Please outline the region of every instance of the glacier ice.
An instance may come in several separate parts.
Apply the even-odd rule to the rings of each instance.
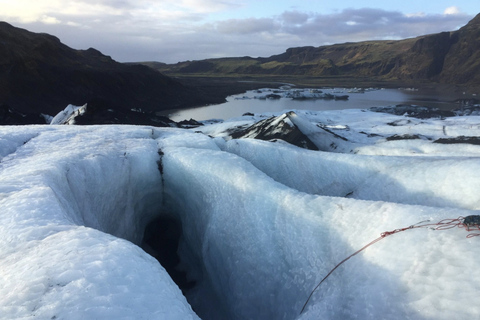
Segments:
[[[313,288],[337,263],[384,232],[429,219],[434,221],[479,213],[478,182],[480,146],[465,144],[443,145],[432,143],[437,138],[447,136],[475,135],[480,120],[477,116],[422,120],[357,110],[322,112],[296,111],[301,123],[314,138],[325,127],[347,139],[352,145],[329,152],[306,150],[280,142],[228,138],[227,130],[238,125],[245,127],[271,115],[248,116],[189,130],[138,126],[38,126],[0,127],[0,318],[85,319],[198,319],[198,315],[205,319],[461,319],[478,317],[480,310],[476,301],[480,280],[475,275],[480,263],[478,237],[468,238],[464,229],[437,230],[423,229],[408,230],[389,237],[369,248],[341,267],[315,292],[304,313],[299,312]],[[197,285],[185,292],[188,302],[162,266],[140,247],[146,225],[160,217],[176,219],[181,223],[182,233],[178,250],[182,268]],[[389,141],[384,137],[417,133],[422,139]],[[405,119],[395,127],[387,123]]]
[[[80,106],[68,105],[65,109],[60,112],[50,120],[49,124],[54,125],[70,124],[74,124],[75,122],[75,116],[80,115],[85,113],[87,108],[87,104]]]
[[[135,245],[140,243],[145,224],[159,213],[162,191],[160,175],[156,164],[158,160],[157,145],[150,128],[28,126],[24,127],[0,127],[2,135],[15,132],[10,141],[20,146],[3,158],[0,164],[0,250],[1,290],[0,317],[6,319],[26,318],[61,319],[111,318],[124,319],[193,319],[197,318],[178,289],[158,262]],[[36,136],[23,145],[24,136]],[[1,148],[8,144],[2,142]]]

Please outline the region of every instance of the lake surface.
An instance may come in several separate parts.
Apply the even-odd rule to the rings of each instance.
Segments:
[[[173,110],[166,111],[162,115],[168,115],[172,120],[177,121],[188,119],[202,120],[215,119],[226,119],[238,117],[248,112],[253,113],[278,112],[295,109],[316,110],[367,109],[371,107],[388,106],[400,104],[418,105],[436,107],[443,110],[450,110],[460,106],[453,101],[457,99],[472,98],[472,96],[431,90],[401,89],[368,89],[363,93],[354,93],[355,89],[324,88],[318,89],[325,93],[336,95],[349,95],[349,100],[319,99],[296,100],[284,96],[294,91],[311,93],[311,89],[301,89],[293,87],[283,90],[271,88],[249,91],[243,94],[229,96],[226,103],[189,109]],[[281,99],[259,99],[273,93],[281,95]]]

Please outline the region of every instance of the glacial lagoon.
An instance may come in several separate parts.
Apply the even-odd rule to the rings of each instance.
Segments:
[[[461,106],[454,100],[476,98],[475,95],[423,89],[405,88],[393,89],[373,88],[367,89],[345,88],[334,88],[304,89],[293,87],[283,87],[282,89],[270,88],[248,91],[244,93],[227,97],[227,102],[220,104],[181,110],[170,110],[162,114],[169,116],[172,120],[177,121],[188,119],[202,120],[215,119],[226,119],[238,117],[248,112],[253,113],[264,113],[298,109],[315,110],[367,109],[371,107],[377,107],[403,104],[435,107],[444,110],[451,110]],[[337,96],[348,95],[348,100],[320,98],[322,94]],[[295,99],[291,97],[296,92],[297,96],[304,94],[310,98],[304,99]],[[312,98],[313,94],[320,97]],[[267,99],[267,95],[274,95]]]

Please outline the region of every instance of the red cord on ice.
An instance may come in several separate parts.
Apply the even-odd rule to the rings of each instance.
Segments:
[[[434,230],[445,230],[457,227],[459,228],[463,228],[469,233],[465,238],[470,238],[480,236],[480,215],[473,215],[465,217],[461,216],[455,219],[445,219],[435,223],[425,223],[429,221],[423,221],[414,225],[407,227],[390,231],[383,232],[380,236],[352,254],[337,264],[317,285],[312,291],[304,305],[300,313],[301,314],[303,313],[307,305],[314,293],[320,286],[338,267],[351,258],[375,243],[383,239],[388,236],[411,229],[422,228],[430,228]],[[474,233],[470,231],[479,231]]]

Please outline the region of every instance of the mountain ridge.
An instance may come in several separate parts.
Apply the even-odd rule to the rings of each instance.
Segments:
[[[166,74],[185,75],[238,75],[242,76],[253,75],[299,76],[314,77],[330,76],[355,77],[373,77],[379,80],[389,81],[396,80],[406,82],[422,81],[435,82],[446,84],[480,87],[480,34],[480,13],[459,30],[426,35],[408,39],[353,42],[316,47],[310,46],[289,48],[283,53],[266,57],[253,58],[246,57],[221,58],[179,62],[175,64],[159,64],[145,63]]]
[[[209,97],[192,87],[188,87],[173,79],[153,69],[140,64],[129,65],[115,61],[110,57],[93,48],[85,50],[75,50],[62,43],[57,37],[44,33],[34,33],[27,30],[15,27],[5,22],[0,22],[0,103],[21,113],[36,113],[40,112],[55,115],[69,104],[82,105],[91,101],[101,102],[110,108],[122,110],[140,109],[150,112],[176,108],[191,107],[210,103]]]

